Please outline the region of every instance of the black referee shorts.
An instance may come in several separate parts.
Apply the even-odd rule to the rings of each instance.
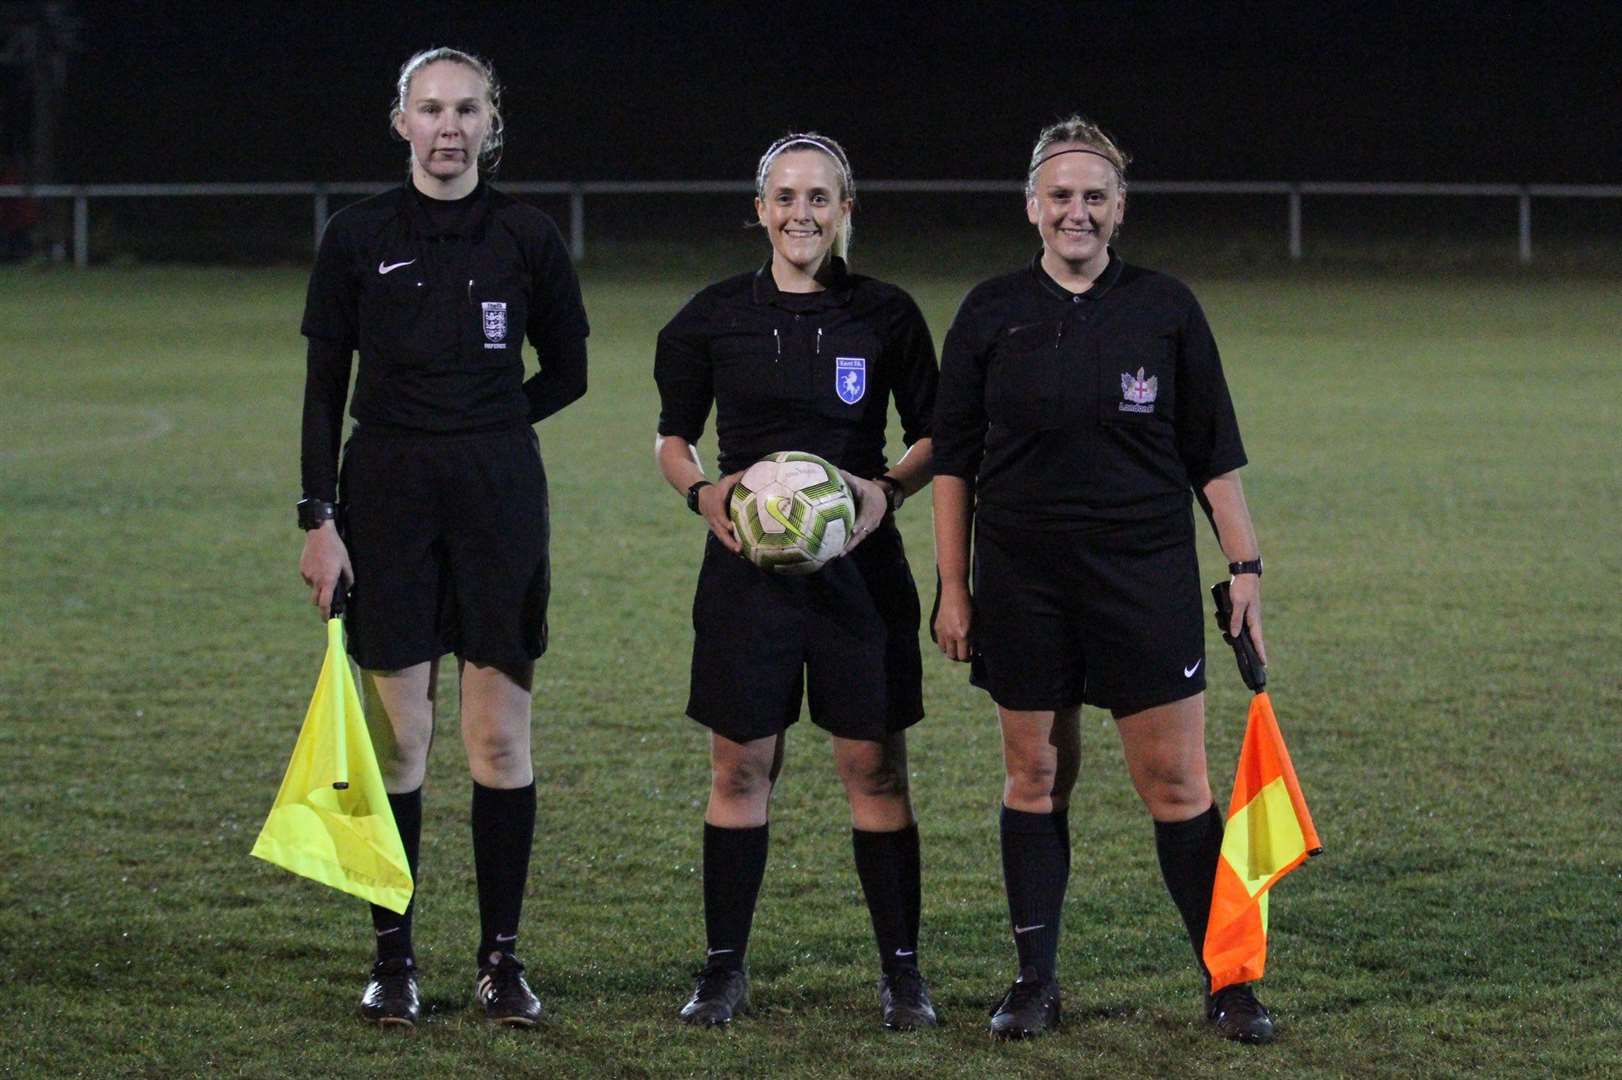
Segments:
[[[1203,604],[1191,516],[1182,513],[1146,522],[1115,523],[1072,530],[1032,530],[975,524],[973,641],[978,652],[971,666],[971,683],[988,691],[997,704],[1013,710],[1055,710],[1085,703],[1128,714],[1192,696],[1205,688]]]
[[[357,430],[345,449],[340,477],[345,539],[356,575],[346,622],[350,653],[364,670],[396,670],[452,652],[471,662],[506,666],[526,664],[545,653],[550,579],[547,483],[534,431],[525,427],[489,433],[454,435],[399,434]]]
[[[813,722],[838,737],[878,740],[923,718],[921,658],[918,643],[920,611],[917,591],[894,520],[888,519],[849,556],[833,560],[816,573],[802,577],[774,575],[727,551],[713,535],[708,536],[693,607],[694,639],[688,716],[719,734],[740,743],[782,733],[798,719],[803,695]]]

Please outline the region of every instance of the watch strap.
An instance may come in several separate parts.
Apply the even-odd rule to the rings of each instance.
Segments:
[[[1228,568],[1230,575],[1235,576],[1246,574],[1262,575],[1263,569],[1263,560],[1259,557],[1253,560],[1230,562]]]
[[[701,514],[698,498],[699,493],[704,487],[712,486],[712,482],[705,479],[701,479],[693,484],[687,489],[686,500],[688,508],[695,514]]]

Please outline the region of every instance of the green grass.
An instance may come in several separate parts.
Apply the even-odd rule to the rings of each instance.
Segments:
[[[850,858],[846,815],[823,737],[806,723],[793,731],[751,957],[758,1014],[725,1034],[685,1030],[673,1020],[702,947],[698,862],[706,767],[701,730],[682,716],[699,527],[653,469],[652,337],[702,278],[639,279],[624,263],[588,271],[593,391],[541,429],[556,515],[552,651],[539,667],[536,712],[540,821],[522,944],[551,1018],[528,1035],[485,1030],[467,1008],[477,916],[451,677],[430,771],[418,926],[430,1020],[413,1039],[381,1037],[351,1017],[370,949],[363,905],[249,858],[318,671],[323,636],[295,573],[301,271],[174,270],[0,273],[0,623],[0,1074],[21,1076],[608,1075],[862,1076],[1616,1074],[1622,1069],[1622,831],[1617,828],[1622,621],[1618,619],[1622,306],[1614,279],[1481,274],[1399,278],[1380,268],[1191,274],[1222,344],[1252,459],[1245,480],[1268,562],[1266,608],[1275,702],[1328,852],[1276,890],[1266,998],[1281,1016],[1281,1041],[1260,1051],[1219,1042],[1197,1025],[1192,965],[1106,715],[1088,711],[1063,962],[1069,1023],[1035,1045],[991,1045],[984,1013],[1011,973],[994,825],[1001,769],[989,703],[935,653],[926,654],[927,718],[912,737],[913,786],[925,844],[924,960],[949,1027],[906,1038],[876,1032],[873,949]],[[1210,756],[1225,800],[1246,697],[1211,637]],[[904,276],[940,337],[969,281],[937,272]],[[902,512],[917,577],[929,579],[928,510],[920,500]]]

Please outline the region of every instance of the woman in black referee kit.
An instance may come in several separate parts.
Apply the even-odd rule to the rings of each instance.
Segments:
[[[759,270],[720,281],[697,294],[659,334],[655,367],[662,405],[655,455],[664,476],[709,527],[693,610],[695,636],[688,715],[708,728],[712,775],[702,843],[707,960],[680,1017],[691,1024],[724,1025],[748,1005],[745,950],[767,856],[768,805],[784,757],[785,731],[798,717],[804,692],[813,722],[831,733],[836,766],[849,800],[855,861],[880,951],[879,993],[884,1027],[902,1030],[936,1025],[936,1016],[918,967],[919,841],[909,800],[904,730],[922,717],[919,603],[892,512],[931,479],[929,427],[938,375],[930,332],[910,296],[893,286],[849,272],[845,263],[854,188],[846,155],[832,139],[806,132],[779,139],[760,159],[756,177],[756,213],[771,242],[772,256]],[[857,522],[845,554],[808,577],[773,576],[740,557],[726,507],[739,473],[761,457],[782,450],[812,451],[838,466],[857,498]],[[721,479],[707,482],[694,449],[714,404]],[[910,450],[890,469],[883,454],[888,399],[893,396]]]
[[[1067,803],[1079,770],[1079,714],[1083,702],[1109,709],[1115,717],[1131,779],[1152,817],[1162,875],[1200,956],[1224,824],[1211,796],[1204,749],[1202,596],[1189,491],[1207,511],[1231,565],[1234,630],[1247,621],[1261,650],[1260,558],[1237,471],[1246,461],[1214,340],[1194,295],[1175,278],[1122,263],[1109,244],[1124,215],[1126,156],[1092,122],[1073,117],[1043,130],[1033,150],[1027,178],[1027,213],[1043,244],[1030,266],[976,286],[965,298],[945,341],[936,420],[934,515],[941,588],[934,629],[941,650],[953,660],[972,661],[971,680],[992,694],[1001,725],[1006,773],[1001,823],[1002,858],[1020,974],[991,1018],[991,1032],[1007,1038],[1036,1035],[1059,1023],[1056,951],[1070,860]],[[1257,1043],[1272,1038],[1272,1020],[1246,984],[1206,997],[1206,1018],[1227,1037]],[[970,587],[970,527],[974,540],[972,601]]]
[[[453,651],[458,657],[462,731],[473,783],[472,829],[481,923],[474,997],[492,1022],[530,1026],[542,1013],[514,953],[536,814],[530,740],[532,665],[546,649],[549,579],[547,486],[533,425],[586,392],[586,321],[576,276],[556,229],[547,216],[492,189],[480,175],[497,161],[503,135],[498,86],[486,62],[444,47],[413,56],[400,71],[391,122],[411,151],[407,184],[342,210],[325,229],[301,327],[309,342],[303,421],[301,526],[308,530],[299,569],[324,616],[339,582],[351,583],[347,625],[350,650],[363,672],[368,716],[393,811],[415,876],[422,816],[421,787],[432,736],[439,657]],[[377,958],[359,1007],[366,1020],[412,1026],[420,1013],[411,919],[374,906]],[[352,352],[361,354],[341,479],[336,468]],[[524,337],[537,353],[540,373],[524,379]]]

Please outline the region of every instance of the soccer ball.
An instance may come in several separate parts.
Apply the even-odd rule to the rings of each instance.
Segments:
[[[806,452],[784,451],[769,455],[748,468],[732,491],[728,510],[746,557],[757,566],[779,574],[802,575],[814,572],[845,549],[855,525],[855,503],[851,492],[836,467],[820,457]]]

